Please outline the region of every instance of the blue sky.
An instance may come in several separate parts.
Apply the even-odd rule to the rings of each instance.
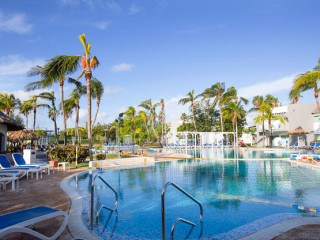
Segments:
[[[320,2],[316,0],[303,1],[285,0],[226,0],[222,1],[208,0],[178,0],[174,1],[164,0],[71,0],[23,1],[12,0],[2,2],[0,6],[0,41],[2,45],[0,55],[0,79],[3,92],[12,92],[24,100],[31,94],[23,91],[25,85],[38,78],[27,78],[26,73],[29,68],[38,64],[42,64],[51,57],[62,54],[73,55],[83,54],[83,48],[77,36],[84,33],[92,46],[92,54],[97,56],[100,61],[100,67],[94,71],[94,76],[104,83],[106,91],[103,97],[98,122],[112,122],[116,115],[131,105],[136,106],[149,97],[154,101],[164,98],[167,103],[168,120],[180,119],[180,114],[187,108],[177,105],[177,100],[194,88],[197,94],[218,81],[225,82],[228,87],[234,85],[242,96],[250,98],[255,95],[271,93],[280,99],[283,104],[288,104],[288,90],[295,75],[314,68],[320,55],[319,41],[320,34],[318,30],[320,19],[318,12]],[[46,111],[41,109],[37,125],[41,128],[52,129],[52,123],[48,121]],[[81,100],[81,125],[86,121],[86,98]],[[313,92],[307,92],[301,102],[314,103]],[[60,100],[59,89],[57,85],[52,88]],[[65,96],[72,91],[72,85],[67,85]],[[71,128],[74,124],[72,118],[68,123]]]

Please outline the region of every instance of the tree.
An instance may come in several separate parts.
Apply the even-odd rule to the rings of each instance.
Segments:
[[[143,120],[145,128],[146,128],[148,139],[148,146],[150,146],[150,134],[148,126],[148,118],[146,112],[142,110],[140,110],[138,114],[139,118],[141,118]]]
[[[241,101],[238,101],[236,104],[234,101],[230,101],[223,109],[222,111],[223,113],[223,118],[226,119],[226,118],[231,119],[232,123],[233,131],[235,135],[236,145],[238,144],[238,126],[237,124],[239,118],[239,121],[242,117],[243,114],[244,116],[246,112],[244,109],[242,104],[241,106]]]
[[[79,135],[79,126],[78,128],[79,122],[79,118],[80,104],[79,104],[81,96],[85,94],[86,94],[86,87],[82,85],[79,81],[72,79],[69,81],[75,84],[75,88],[74,89],[69,96],[70,97],[66,100],[65,101],[65,105],[70,109],[75,109],[75,144],[80,142]]]
[[[133,106],[129,106],[129,107],[124,113],[130,120],[133,124],[133,128],[134,140],[134,144],[136,141],[136,111],[134,107]]]
[[[164,144],[164,128],[166,131],[165,126],[166,128],[165,108],[165,104],[164,99],[162,99],[160,100],[161,108],[160,116],[161,128],[162,140],[162,144]]]
[[[159,143],[159,137],[154,127],[154,122],[156,118],[156,114],[155,109],[161,104],[159,103],[152,104],[152,100],[150,99],[144,101],[138,106],[144,108],[145,110],[149,112],[149,118],[151,122],[151,126],[155,136]]]
[[[54,123],[54,127],[56,142],[56,144],[59,144],[58,139],[58,133],[57,129],[56,114],[55,100],[56,100],[55,96],[54,91],[50,91],[52,92],[42,92],[42,93],[38,95],[38,97],[49,101],[51,102],[51,107],[48,109],[51,109],[52,117],[52,119]]]
[[[23,102],[19,107],[19,113],[20,113],[24,115],[26,119],[26,123],[25,125],[28,130],[28,117],[33,108],[30,101],[23,101]]]
[[[46,107],[44,108],[49,108],[51,107],[47,104],[37,104],[37,98],[39,97],[35,96],[31,96],[31,98],[27,101],[29,101],[31,106],[32,106],[33,110],[34,118],[33,127],[33,131],[35,131],[36,119],[37,108]]]
[[[0,110],[2,110],[8,116],[14,112],[14,110],[18,108],[21,103],[19,99],[17,98],[12,94],[5,93],[1,93],[0,96]]]
[[[311,89],[315,90],[314,91],[314,97],[315,97],[318,110],[320,111],[319,94],[318,82],[320,79],[320,57],[319,59],[318,64],[319,65],[314,68],[314,71],[304,73],[297,76],[294,82],[294,84],[292,88],[292,90],[297,91],[297,93],[295,91],[294,95],[298,95],[296,94]]]
[[[208,98],[214,98],[213,104],[213,108],[217,104],[219,105],[220,121],[221,128],[221,132],[225,131],[224,130],[223,123],[223,118],[222,109],[224,105],[234,98],[236,93],[234,90],[234,88],[230,88],[226,91],[225,87],[225,83],[223,83],[217,82],[217,83],[213,85],[209,88],[205,89],[201,96],[203,96],[203,100],[207,99]]]
[[[191,92],[187,93],[187,97],[183,98],[179,100],[178,104],[180,104],[184,105],[190,102],[190,106],[192,113],[193,122],[194,126],[194,131],[197,132],[196,121],[195,122],[194,109],[194,102],[200,95],[195,96],[194,91],[193,89]]]
[[[253,106],[254,107],[250,109],[249,112],[254,112],[252,111],[259,112],[261,115],[255,118],[255,123],[259,124],[260,122],[262,125],[263,143],[263,147],[265,147],[265,136],[264,121],[268,119],[265,117],[265,113],[266,109],[264,102],[265,101],[263,96],[260,96],[258,95],[254,97],[252,101]]]
[[[100,103],[102,95],[103,95],[104,91],[104,87],[102,83],[98,79],[94,78],[91,81],[92,98],[97,100],[96,101],[97,106],[96,111],[92,124],[92,129],[93,127],[97,117]]]

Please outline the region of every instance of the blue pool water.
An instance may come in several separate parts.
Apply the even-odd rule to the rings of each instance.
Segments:
[[[119,194],[118,211],[111,214],[109,210],[102,210],[98,225],[93,229],[93,233],[105,239],[113,238],[118,239],[161,239],[161,193],[163,185],[169,181],[175,182],[187,191],[203,204],[204,209],[203,224],[193,228],[183,223],[178,224],[175,233],[176,239],[188,238],[197,239],[212,237],[223,239],[240,237],[265,226],[290,218],[300,216],[302,212],[291,206],[293,204],[310,207],[320,207],[320,171],[298,166],[293,166],[290,162],[277,160],[250,161],[236,160],[213,161],[207,160],[187,160],[183,159],[146,165],[134,166],[124,168],[107,170],[99,173],[94,171],[93,176],[99,174],[111,184]],[[175,189],[169,186],[166,195],[166,228],[167,238],[169,238],[170,230],[172,224],[176,218],[180,217],[197,222],[199,217],[199,207]],[[88,209],[90,205],[88,191],[92,174],[84,173],[73,179],[70,184],[78,189],[83,198],[83,221],[88,227],[89,223]],[[98,179],[96,185],[95,212],[99,204],[114,205],[114,194],[103,185]]]

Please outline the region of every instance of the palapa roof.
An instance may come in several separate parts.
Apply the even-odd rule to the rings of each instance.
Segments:
[[[31,131],[27,129],[22,129],[24,130],[16,131],[12,132],[8,137],[10,141],[15,141],[17,142],[23,140],[37,140],[39,139],[38,136]]]
[[[290,130],[286,133],[289,135],[293,135],[298,134],[296,135],[301,134],[309,134],[310,132],[306,130],[305,131],[302,127],[298,127],[298,128],[291,130]]]
[[[7,130],[10,131],[15,131],[24,129],[24,126],[23,126],[15,120],[9,117],[2,112],[0,110],[0,124],[3,124],[7,126]]]

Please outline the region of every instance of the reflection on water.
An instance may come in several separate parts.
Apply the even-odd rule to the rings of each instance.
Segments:
[[[204,238],[225,232],[263,217],[274,214],[283,213],[293,213],[297,211],[290,206],[295,204],[313,207],[320,207],[319,186],[320,178],[320,172],[302,167],[292,166],[290,162],[273,160],[258,161],[224,160],[211,161],[186,159],[177,161],[161,162],[143,167],[119,170],[111,170],[100,173],[116,190],[119,194],[118,213],[110,214],[109,210],[103,210],[98,225],[93,232],[103,238],[127,236],[139,238],[146,238],[161,239],[161,213],[160,198],[163,185],[168,181],[173,181],[186,190],[203,204],[204,210],[203,229],[196,227],[191,231],[190,227],[179,223],[175,232],[176,236],[186,236],[190,230],[190,238],[198,238],[201,233]],[[166,195],[166,231],[169,235],[171,225],[178,216],[196,222],[199,217],[199,208],[189,199],[173,188],[169,188]],[[114,205],[114,194],[97,179],[95,204],[96,212],[99,204]],[[77,182],[80,191],[83,195],[88,193],[89,183],[92,176],[88,173],[78,177]],[[84,197],[84,204],[83,215],[84,221],[88,224],[89,197]],[[245,152],[239,153],[245,159]],[[223,155],[235,154],[231,151]]]

